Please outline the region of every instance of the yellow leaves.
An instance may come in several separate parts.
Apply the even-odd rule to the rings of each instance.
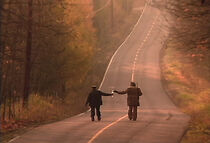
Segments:
[[[210,88],[208,89],[206,89],[200,92],[198,98],[198,99],[201,103],[205,103],[206,104],[210,103]]]

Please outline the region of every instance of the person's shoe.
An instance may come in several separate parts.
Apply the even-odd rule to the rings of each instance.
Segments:
[[[136,119],[133,119],[133,121],[136,121]]]
[[[101,121],[101,117],[98,117],[98,121]]]
[[[91,121],[95,121],[94,117],[91,117]]]

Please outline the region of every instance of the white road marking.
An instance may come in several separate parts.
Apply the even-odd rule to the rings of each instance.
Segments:
[[[120,118],[114,122],[113,122],[105,127],[103,128],[94,135],[88,142],[88,143],[92,143],[97,137],[107,129],[117,123],[123,119],[127,117],[127,115],[124,116]]]
[[[103,78],[101,83],[99,87],[100,90],[103,84],[108,71],[113,60],[115,56],[122,46],[128,39],[134,31],[135,28],[139,23],[147,6],[151,1],[152,0],[149,0],[145,5],[142,13],[136,24],[134,26],[131,32],[126,38],[124,42],[120,45],[113,55],[110,61],[106,70]],[[116,124],[120,121],[128,116],[129,115],[124,115],[124,116],[115,121],[103,128],[94,135],[88,142],[88,143],[92,143],[94,140],[96,138],[107,129],[115,124]],[[146,43],[147,39],[149,36],[155,24],[155,21],[154,21],[150,30],[143,42],[141,43],[140,48],[138,48],[136,55],[136,57],[138,56],[139,52],[141,49],[141,47],[143,47],[145,41]],[[132,82],[134,78],[134,77],[136,62],[137,57],[136,59],[135,57],[135,59],[133,67],[132,76]],[[18,136],[14,138],[9,141],[8,143],[10,143],[14,141],[19,138],[21,137],[19,136]],[[76,116],[81,116],[85,114],[86,113],[82,113]],[[110,2],[109,0],[105,6],[108,5],[109,1]],[[88,109],[87,113],[89,111]],[[156,18],[157,19],[158,15]]]
[[[9,141],[8,143],[10,143],[14,141],[20,137],[21,136],[18,136],[14,138]]]
[[[134,30],[136,27],[140,22],[140,20],[141,20],[146,8],[151,1],[152,0],[148,0],[148,2],[146,2],[142,13],[136,24],[134,26],[131,32],[126,38],[124,41],[118,48],[115,52],[110,60],[109,64],[108,65],[103,78],[101,83],[99,87],[100,90],[102,86],[106,77],[107,73],[114,58],[117,53],[124,44],[135,30]]]
[[[132,73],[131,77],[131,81],[134,81],[134,78],[136,66],[137,58],[138,60],[139,51],[142,50],[144,43],[146,42],[150,35],[156,23],[158,16],[159,18],[159,13],[155,18],[151,26],[151,27],[148,32],[145,38],[140,45],[140,46],[137,50],[135,58],[133,64]]]
[[[108,71],[113,60],[117,53],[124,44],[128,39],[134,31],[135,28],[139,23],[144,13],[147,6],[151,1],[152,0],[149,0],[145,5],[142,13],[140,17],[137,22],[133,28],[131,32],[126,38],[124,42],[120,45],[111,58],[106,70],[103,78],[101,83],[99,87],[100,90],[102,86],[106,77]],[[108,128],[117,123],[126,117],[128,116],[126,115],[120,118],[114,122],[113,122],[102,129],[95,134],[88,142],[88,143],[92,143],[96,138]],[[133,73],[132,73],[133,76],[135,74]],[[134,72],[135,69],[132,71]],[[144,45],[142,44],[141,44],[142,46]],[[139,48],[138,51],[140,50]],[[135,66],[133,67],[135,68]]]
[[[108,0],[110,1],[106,1],[108,2],[102,7],[98,9],[92,13],[85,17],[87,18],[85,19],[92,18],[100,12],[110,4],[111,0]]]
[[[79,117],[84,115],[85,113],[90,112],[90,109],[86,111],[75,116]]]

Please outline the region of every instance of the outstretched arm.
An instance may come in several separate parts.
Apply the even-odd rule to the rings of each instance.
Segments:
[[[112,96],[114,94],[109,93],[105,93],[101,91],[99,91],[102,96]]]
[[[127,93],[127,89],[126,91],[120,91],[114,90],[113,92],[120,94],[126,94]]]

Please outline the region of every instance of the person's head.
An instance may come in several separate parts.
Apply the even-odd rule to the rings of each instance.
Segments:
[[[92,89],[95,90],[96,90],[96,85],[92,85]]]
[[[136,83],[134,82],[130,82],[130,86],[131,86],[135,87],[136,85]]]

